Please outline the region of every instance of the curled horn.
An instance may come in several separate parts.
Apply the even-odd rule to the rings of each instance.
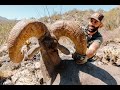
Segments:
[[[9,34],[8,39],[8,43],[7,41],[8,45],[8,48],[9,56],[11,60],[12,61],[16,63],[18,63],[22,61],[24,57],[25,56],[21,53],[21,49],[22,47],[28,39],[32,37],[36,37],[37,39],[41,39],[47,32],[48,34],[48,30],[46,26],[46,25],[41,22],[36,20],[29,19],[27,20],[22,20],[17,23],[12,29]]]
[[[71,39],[75,45],[76,52],[82,55],[84,55],[86,53],[87,47],[87,43],[85,35],[83,31],[80,26],[80,23],[78,21],[74,21],[60,20],[62,21],[58,21],[54,23],[50,26],[50,29],[52,33],[53,38],[54,36],[58,41],[61,36],[65,36]]]

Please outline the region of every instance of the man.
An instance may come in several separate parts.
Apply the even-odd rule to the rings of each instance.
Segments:
[[[93,16],[92,14],[90,18],[89,16],[89,22],[87,27],[85,28],[81,28],[84,30],[87,40],[88,45],[87,48],[86,55],[84,56],[78,55],[80,54],[73,54],[73,56],[72,56],[78,65],[79,64],[83,64],[87,62],[87,60],[93,57],[100,46],[103,40],[102,36],[98,31],[98,29],[102,27],[103,25],[102,21],[104,17],[103,14],[99,13],[94,13]],[[84,58],[79,58],[82,57]]]

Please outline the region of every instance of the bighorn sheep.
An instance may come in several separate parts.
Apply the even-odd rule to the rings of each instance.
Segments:
[[[10,59],[14,62],[18,62],[17,63],[22,61],[24,57],[24,54],[21,53],[21,49],[22,47],[30,37],[35,37],[38,39],[39,45],[34,48],[33,49],[28,51],[28,57],[34,54],[32,53],[38,50],[41,52],[41,56],[42,56],[40,60],[41,64],[41,68],[44,78],[45,82],[46,80],[48,81],[54,74],[54,67],[60,64],[61,60],[60,56],[59,58],[58,49],[59,49],[65,53],[65,54],[69,54],[69,51],[64,47],[58,43],[58,41],[61,36],[65,36],[71,39],[74,43],[76,47],[76,52],[83,55],[85,54],[87,48],[85,35],[83,31],[82,31],[78,22],[72,21],[59,21],[52,24],[49,28],[49,31],[46,25],[39,21],[33,20],[23,20],[19,22],[13,27],[13,28],[10,33],[8,39],[8,50]]]

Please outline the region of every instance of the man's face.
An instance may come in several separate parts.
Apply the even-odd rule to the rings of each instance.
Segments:
[[[97,31],[95,30],[99,30],[98,29],[101,24],[101,22],[100,22],[95,19],[91,18],[89,21],[88,26],[88,31],[91,32],[91,33]]]

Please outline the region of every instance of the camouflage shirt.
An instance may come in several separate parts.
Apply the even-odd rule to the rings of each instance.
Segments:
[[[91,36],[87,34],[87,28],[83,28],[82,26],[83,31],[84,31],[86,36],[87,42],[88,43],[87,46],[88,47],[94,42],[99,42],[100,44],[101,45],[103,41],[103,37],[102,36],[98,31],[93,35]]]

